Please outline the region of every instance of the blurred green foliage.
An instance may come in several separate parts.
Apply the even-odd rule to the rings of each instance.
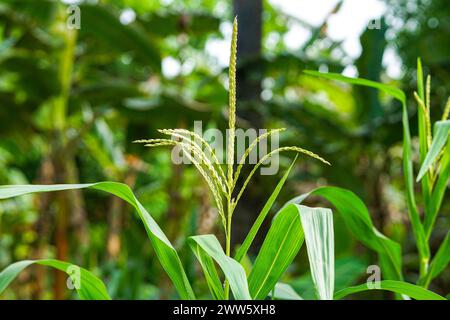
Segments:
[[[81,4],[81,29],[69,31],[64,26],[68,5],[57,1],[3,0],[0,6],[0,184],[91,182],[105,180],[125,182],[131,186],[142,203],[161,225],[177,248],[190,276],[197,274],[199,269],[182,238],[200,232],[214,232],[216,219],[206,187],[192,168],[172,165],[169,151],[138,148],[130,141],[155,135],[156,128],[188,127],[200,119],[205,127],[226,127],[226,70],[206,49],[211,41],[223,39],[232,17],[232,3],[224,0],[148,1],[130,0],[86,1]],[[340,74],[348,64],[354,64],[360,77],[395,84],[410,93],[415,90],[416,58],[421,55],[427,74],[432,74],[432,110],[442,108],[448,95],[450,52],[450,3],[445,0],[386,1],[388,10],[379,30],[366,30],[361,36],[362,53],[355,61],[346,55],[341,42],[332,41],[326,34],[327,20],[319,27],[312,26],[274,8],[269,1],[263,1],[262,53],[238,63],[238,68],[249,73],[245,75],[261,83],[260,97],[251,112],[257,114],[265,128],[288,127],[290,133],[282,136],[282,144],[302,145],[322,155],[334,165],[330,169],[305,161],[293,170],[293,177],[280,196],[277,207],[294,196],[324,184],[336,185],[352,190],[365,200],[377,227],[404,246],[406,280],[417,278],[415,243],[406,235],[406,209],[401,168],[401,108],[395,101],[370,89],[351,87],[304,75],[303,69],[323,69]],[[66,201],[71,218],[64,225],[70,260],[102,275],[113,298],[169,298],[175,295],[154,254],[139,221],[128,207],[119,200],[95,193],[73,193]],[[0,268],[16,260],[31,258],[51,258],[59,255],[58,216],[63,202],[56,196],[28,196],[0,202]],[[366,266],[377,263],[376,256],[357,244],[336,215],[336,289],[354,284],[366,276]],[[28,286],[18,286],[7,292],[6,297],[31,298],[51,298],[55,296],[54,278],[37,266],[18,280],[37,279]],[[312,296],[304,251],[284,278],[306,297]],[[311,36],[299,50],[289,49],[282,39],[294,23],[307,27]],[[387,48],[395,48],[402,64],[403,79],[389,79],[382,63]],[[448,196],[434,237],[439,244],[450,224]],[[268,177],[248,191],[249,195],[268,195],[279,176]],[[448,295],[450,282],[448,270],[432,284],[433,291]],[[165,75],[161,66],[168,57],[180,65],[180,72],[174,76]],[[57,125],[55,111],[66,92],[63,127]],[[121,23],[121,15],[130,10],[136,18],[129,23]],[[69,34],[74,37],[74,49],[68,52]],[[60,175],[58,164],[71,174]],[[242,116],[241,127],[252,125]],[[289,163],[286,158],[281,158],[282,167]],[[64,61],[68,61],[70,68],[64,70]],[[418,128],[412,127],[413,137]]]

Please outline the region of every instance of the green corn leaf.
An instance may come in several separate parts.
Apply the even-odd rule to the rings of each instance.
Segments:
[[[307,70],[309,71],[304,71],[306,74],[323,78],[340,81],[352,84],[365,86],[377,89],[389,94],[402,103],[403,145],[403,167],[406,190],[406,195],[408,208],[408,212],[412,227],[416,242],[417,248],[421,257],[421,270],[424,271],[426,263],[428,260],[430,255],[429,248],[424,229],[421,222],[415,199],[414,190],[414,178],[411,151],[411,138],[409,126],[409,120],[405,94],[402,90],[395,88],[376,82],[365,79],[357,78],[350,78],[334,73],[323,73]]]
[[[446,300],[445,298],[422,287],[401,281],[389,280],[386,280],[378,282],[372,283],[373,289],[368,288],[368,284],[363,284],[356,286],[346,288],[337,292],[334,297],[336,299],[341,299],[346,296],[355,293],[367,291],[372,290],[384,290],[389,291],[408,296],[414,299],[419,300]]]
[[[443,157],[440,163],[441,166],[438,178],[434,187],[430,203],[430,209],[425,216],[424,225],[425,234],[428,240],[432,230],[444,197],[450,177],[450,139],[449,139],[446,146]]]
[[[94,275],[85,269],[69,263],[52,259],[47,259],[43,260],[24,260],[11,264],[0,273],[0,295],[7,287],[18,275],[22,271],[27,267],[33,264],[37,264],[52,267],[68,274],[68,281],[72,281],[73,288],[77,291],[79,298],[83,300],[110,300],[110,297],[103,282]]]
[[[334,240],[333,217],[330,209],[320,208],[312,208],[297,205],[300,214],[302,227],[304,231],[309,263],[312,277],[319,299],[324,300],[332,300],[334,289]]]
[[[195,241],[190,242],[190,246],[192,250],[197,258],[201,266],[205,276],[205,278],[212,296],[216,300],[224,300],[225,296],[223,287],[215,266],[213,260],[210,255],[205,252]]]
[[[293,204],[283,208],[274,219],[254,264],[252,270],[249,275],[249,289],[252,297],[256,300],[264,299],[274,287],[281,276],[294,259],[303,243],[304,235],[297,208]]]
[[[247,279],[244,268],[234,259],[226,255],[217,239],[214,235],[202,235],[196,236],[189,237],[189,244],[194,252],[195,254],[199,249],[216,261],[221,268],[229,284],[235,298],[239,300],[252,300],[249,292]],[[211,270],[203,268],[206,277],[210,279]],[[216,277],[212,277],[214,285],[217,285]]]
[[[334,279],[334,246],[333,227],[331,210],[322,208],[311,208],[290,204],[281,209],[274,219],[266,237],[249,276],[249,288],[253,299],[264,299],[275,286],[279,279],[296,256],[306,236],[308,256],[318,297],[322,299],[331,299],[333,295]]]
[[[392,96],[401,102],[405,104],[406,98],[404,93],[402,90],[380,83],[365,79],[359,78],[352,78],[344,76],[340,74],[334,73],[324,73],[316,71],[310,70],[304,70],[304,73],[309,75],[323,78],[331,80],[341,81],[347,83],[369,87],[371,87],[383,91],[388,94]]]
[[[295,159],[292,163],[279,182],[261,211],[251,228],[244,241],[236,253],[235,258],[239,263],[246,254],[252,243],[257,233],[274,203],[279,194],[293,167],[298,156],[298,154]]]
[[[169,276],[182,299],[196,299],[178,255],[176,251],[156,222],[137,199],[130,188],[125,184],[113,182],[98,182],[100,183],[84,184],[43,185],[22,185],[0,186],[0,199],[5,199],[27,194],[45,192],[87,188],[99,190],[112,194],[126,201],[135,208],[146,229],[148,235],[161,264]]]
[[[333,187],[320,187],[307,194],[302,195],[289,201],[289,203],[302,203],[306,197],[313,195],[322,196],[333,204],[341,215],[346,225],[355,237],[365,245],[378,253],[383,264],[383,270],[389,279],[402,279],[401,268],[401,248],[399,244],[391,240],[379,232],[375,227],[371,219],[367,208],[361,199],[352,192],[341,188]]]
[[[289,284],[278,282],[275,286],[274,290],[272,290],[268,295],[274,299],[287,300],[304,300]]]
[[[450,232],[447,232],[446,236],[443,242],[440,246],[437,252],[433,258],[431,262],[429,271],[427,279],[427,282],[431,281],[439,275],[443,271],[446,269],[450,261]]]
[[[445,145],[449,135],[450,129],[450,119],[445,121],[439,121],[435,123],[434,132],[435,132],[433,141],[429,151],[428,151],[420,169],[417,179],[419,182],[428,171],[435,162],[440,153],[442,149]]]

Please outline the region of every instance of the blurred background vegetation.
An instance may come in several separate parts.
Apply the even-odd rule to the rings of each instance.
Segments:
[[[172,165],[169,150],[147,149],[131,143],[134,139],[156,137],[156,128],[191,128],[195,120],[203,120],[203,127],[225,128],[227,121],[227,64],[232,17],[237,14],[239,21],[238,60],[238,126],[245,128],[288,127],[288,133],[282,135],[282,144],[303,146],[323,156],[334,165],[328,168],[307,159],[300,158],[273,211],[286,201],[319,185],[334,185],[350,189],[364,199],[378,228],[403,245],[405,278],[413,283],[417,278],[417,255],[407,220],[401,168],[401,108],[396,102],[370,89],[353,87],[306,76],[302,72],[306,69],[337,72],[392,84],[408,92],[413,137],[417,131],[416,108],[412,96],[415,86],[416,57],[421,56],[427,74],[432,74],[432,117],[441,115],[450,87],[450,2],[446,0],[301,1],[279,0],[105,0],[76,2],[81,10],[80,30],[66,28],[70,1],[1,0],[0,8],[0,185],[34,183],[38,184],[91,182],[109,180],[127,183],[177,247],[191,278],[201,280],[198,266],[183,240],[187,235],[217,232],[217,217],[205,184],[192,167]],[[177,298],[156,258],[141,223],[131,208],[119,199],[92,192],[72,191],[0,201],[0,269],[16,260],[53,257],[73,262],[96,272],[106,281],[111,297],[119,299]],[[336,214],[336,289],[364,281],[368,264],[377,264],[376,255],[357,243]],[[5,298],[59,299],[68,297],[65,275],[37,267],[24,273],[5,294]],[[234,242],[241,242],[290,160],[283,155],[279,176],[258,176],[246,193],[235,217]],[[305,298],[314,298],[305,250],[283,278]],[[439,244],[450,226],[448,195],[430,244]],[[446,270],[429,288],[445,296],[450,290],[450,270]],[[390,298],[386,293],[371,293],[361,297]],[[328,205],[317,201],[310,205]]]

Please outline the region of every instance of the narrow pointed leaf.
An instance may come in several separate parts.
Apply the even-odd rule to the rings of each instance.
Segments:
[[[444,154],[440,163],[440,172],[433,190],[431,199],[430,204],[430,209],[425,216],[424,223],[424,228],[427,239],[429,239],[432,230],[443,201],[445,193],[448,187],[448,183],[450,178],[450,141],[449,139],[445,148]]]
[[[420,181],[430,168],[435,162],[438,156],[445,145],[448,139],[449,134],[450,130],[450,119],[445,121],[439,121],[435,123],[434,133],[435,132],[431,147],[427,154],[418,174],[417,181]]]
[[[268,295],[274,299],[287,300],[304,300],[289,284],[279,282],[275,285],[275,289]]]
[[[236,253],[235,258],[239,263],[246,254],[252,243],[255,237],[266,217],[273,205],[278,196],[294,165],[295,161],[294,160],[279,182],[261,211],[251,228],[244,241]]]
[[[224,300],[225,296],[223,287],[212,258],[196,243],[192,242],[191,247],[201,266],[205,276],[206,281],[210,290],[211,294],[215,300]]]
[[[332,227],[332,215],[330,209],[318,208],[311,208],[290,204],[281,209],[274,219],[255,262],[249,277],[249,286],[251,294],[254,299],[264,299],[270,292],[296,256],[303,242],[304,238],[308,237],[307,244],[308,256],[318,295],[322,299],[328,299],[333,297],[334,273],[334,244]]]
[[[371,219],[367,208],[361,199],[352,192],[347,190],[335,187],[322,187],[316,189],[309,193],[293,199],[288,203],[302,203],[308,196],[313,195],[322,196],[333,204],[341,215],[346,225],[355,237],[365,245],[375,251],[380,255],[380,259],[385,263],[383,269],[386,275],[391,279],[402,279],[401,268],[401,248],[399,244],[391,240],[379,232],[375,227]]]
[[[346,296],[352,294],[372,290],[382,290],[389,291],[408,296],[414,299],[419,300],[446,300],[445,298],[422,287],[401,281],[390,280],[386,280],[375,283],[370,284],[375,288],[369,289],[367,283],[347,288],[336,292],[334,299],[341,299]]]
[[[252,298],[256,300],[260,300],[266,298],[297,254],[303,243],[304,235],[300,220],[300,216],[295,205],[290,205],[283,208],[274,219],[249,275],[249,288]]]
[[[0,295],[7,287],[19,274],[22,271],[27,267],[33,264],[37,264],[52,267],[68,274],[68,281],[71,280],[74,288],[77,292],[80,299],[85,300],[110,300],[110,297],[103,282],[98,278],[87,270],[66,262],[52,259],[46,259],[44,260],[24,260],[11,264],[0,273]]]
[[[403,91],[381,83],[359,78],[350,78],[334,73],[323,73],[307,70],[306,74],[323,78],[340,81],[356,85],[360,85],[377,89],[389,94],[402,103],[403,147],[403,168],[405,184],[405,192],[407,200],[408,212],[419,253],[422,261],[427,261],[430,255],[428,243],[425,234],[424,228],[421,222],[415,199],[414,188],[414,178],[411,152],[411,138],[409,126],[409,119],[405,95]],[[381,256],[382,260],[387,260]]]
[[[100,183],[84,184],[44,185],[22,185],[0,186],[0,199],[5,199],[27,194],[45,192],[58,191],[87,188],[99,190],[112,194],[122,199],[127,202],[135,208],[146,229],[148,235],[161,264],[169,276],[182,299],[195,299],[195,296],[180,260],[176,251],[156,222],[137,199],[130,188],[125,184],[113,182],[98,182]]]
[[[383,91],[388,94],[389,94],[403,103],[406,101],[405,95],[403,91],[399,89],[380,83],[365,79],[359,78],[352,78],[344,76],[340,74],[334,73],[324,73],[316,71],[310,70],[305,70],[304,73],[313,76],[324,78],[326,79],[339,81],[356,85],[359,85],[374,88]]]
[[[233,258],[226,256],[217,238],[213,235],[201,235],[199,236],[193,236],[189,238],[189,243],[194,252],[199,248],[216,261],[216,262],[221,268],[230,285],[231,290],[234,296],[238,300],[252,300],[249,292],[247,279],[244,268],[235,260]]]
[[[440,246],[437,252],[433,258],[431,264],[430,263],[429,276],[429,281],[430,281],[438,276],[443,271],[446,269],[450,261],[450,232],[447,232],[446,236],[443,242]]]
[[[317,296],[322,300],[332,300],[334,289],[334,241],[333,218],[331,210],[322,208],[311,208],[304,206],[297,206],[301,217],[301,221],[304,232],[311,273],[317,292]]]

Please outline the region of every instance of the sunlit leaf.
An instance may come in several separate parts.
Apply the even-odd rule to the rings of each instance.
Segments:
[[[334,244],[332,215],[331,210],[322,208],[312,208],[290,204],[281,209],[274,219],[257,257],[249,277],[249,288],[253,299],[264,299],[270,292],[296,256],[303,242],[304,238],[308,236],[307,248],[310,265],[318,296],[322,299],[331,299],[333,294],[334,280]]]
[[[322,73],[320,72],[307,70],[305,73],[310,75],[328,79],[335,80],[356,85],[360,85],[377,89],[382,91],[392,96],[396,99],[401,102],[402,106],[403,145],[403,166],[405,185],[405,190],[408,208],[408,212],[416,242],[417,247],[422,261],[427,261],[430,255],[429,248],[425,233],[424,228],[421,222],[415,198],[414,189],[414,178],[411,152],[412,152],[410,129],[409,128],[409,119],[405,95],[402,90],[380,83],[364,79],[347,77],[340,74],[330,73]],[[420,268],[424,269],[423,263]],[[383,260],[386,257],[379,257]]]
[[[275,299],[290,300],[303,300],[303,298],[299,295],[297,293],[291,286],[285,283],[282,283],[278,282],[275,286],[274,290],[269,294],[269,296]]]
[[[383,269],[387,277],[391,279],[402,279],[401,268],[401,249],[400,245],[385,236],[375,228],[372,221],[367,208],[360,198],[356,196],[353,192],[340,188],[334,187],[322,187],[316,189],[309,193],[298,197],[291,200],[290,203],[302,203],[307,196],[314,195],[322,196],[333,204],[341,215],[346,225],[357,239],[365,245],[379,253],[380,257],[385,264]]]
[[[433,258],[430,265],[429,271],[428,282],[435,278],[443,271],[446,269],[450,261],[450,232],[447,232],[446,236],[443,242],[440,246],[437,252]]]
[[[169,276],[182,299],[194,299],[195,297],[190,284],[180,260],[176,251],[156,222],[141,204],[134,195],[131,189],[125,184],[113,182],[98,182],[100,183],[84,184],[43,185],[22,185],[0,186],[0,199],[5,199],[27,194],[45,192],[58,191],[87,188],[99,190],[112,194],[126,201],[135,208],[146,229],[148,235],[161,264]]]
[[[19,274],[22,271],[27,267],[33,264],[37,264],[51,267],[66,273],[68,276],[68,281],[70,280],[73,287],[77,292],[80,299],[85,300],[110,300],[110,297],[103,282],[94,275],[85,269],[69,263],[52,259],[48,259],[44,260],[25,260],[14,263],[5,268],[0,274],[0,295]]]
[[[251,228],[244,241],[238,250],[235,256],[235,259],[240,262],[243,257],[245,256],[253,241],[257,233],[274,203],[284,184],[293,166],[294,166],[295,160],[294,160],[291,165],[285,173],[282,178],[278,183],[274,190],[261,211]]]
[[[244,269],[237,261],[230,257],[226,256],[226,255],[217,239],[214,235],[202,235],[190,237],[189,240],[190,244],[194,251],[194,253],[197,249],[196,245],[217,262],[217,263],[221,268],[229,284],[235,298],[239,300],[250,300],[251,298],[248,288],[247,279]]]
[[[341,299],[346,296],[352,294],[372,290],[384,290],[389,291],[408,296],[414,299],[419,300],[446,300],[445,298],[439,295],[421,287],[408,283],[401,281],[387,280],[378,282],[370,283],[372,289],[368,287],[368,284],[362,284],[358,286],[355,286],[344,289],[337,292],[334,297],[336,299]]]
[[[417,179],[417,181],[420,181],[430,168],[435,162],[442,149],[445,145],[449,135],[450,129],[450,119],[445,121],[439,121],[435,123],[434,133],[434,137],[430,149],[426,155],[426,157],[421,166]]]
[[[444,197],[446,191],[448,187],[448,182],[450,178],[450,140],[448,140],[447,145],[444,150],[444,154],[440,162],[440,169],[439,174],[432,193],[430,204],[430,210],[426,213],[424,221],[424,228],[427,239],[430,237],[432,229],[442,204]]]

